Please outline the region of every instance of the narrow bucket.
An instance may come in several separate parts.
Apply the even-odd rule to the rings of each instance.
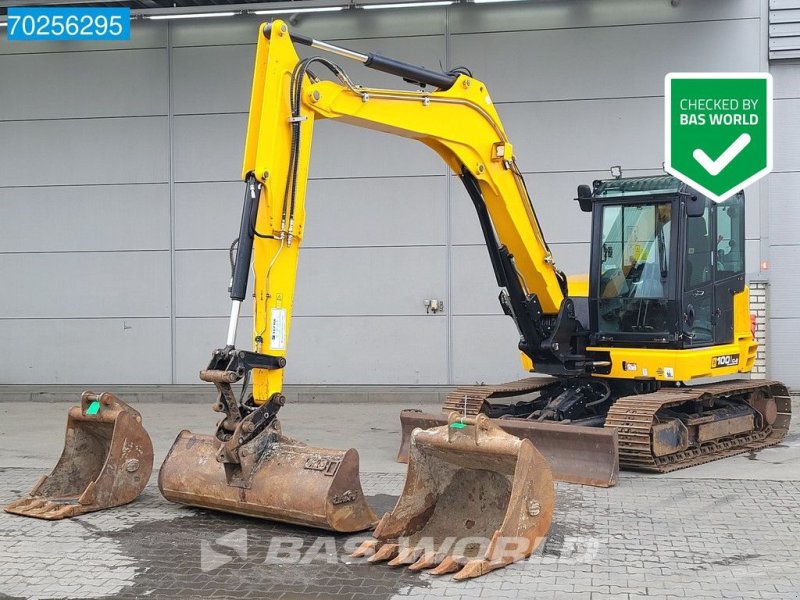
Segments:
[[[453,573],[456,580],[479,576],[529,556],[544,540],[551,523],[555,498],[554,482],[547,462],[530,441],[507,434],[483,415],[464,419],[452,412],[447,425],[424,430],[416,428],[411,435],[407,475],[404,489],[393,511],[384,515],[373,534],[374,539],[366,541],[352,556],[367,556],[370,563],[388,559],[391,566],[407,565],[413,570],[430,568],[435,575]]]
[[[43,477],[35,484],[28,497],[16,501],[3,508],[9,513],[51,520],[62,519],[126,504],[134,500],[146,486],[152,470],[153,452],[151,440],[142,425],[139,413],[112,394],[83,392],[80,406],[71,407],[68,416],[65,444],[61,456],[51,473]]]
[[[217,455],[221,444],[215,436],[195,434],[185,430],[178,435],[159,472],[159,487],[164,497],[173,502],[338,532],[356,532],[372,528],[378,519],[365,501],[359,478],[359,457],[355,448],[344,451],[311,447],[281,435],[277,419],[267,430],[239,449],[239,464],[221,462]]]

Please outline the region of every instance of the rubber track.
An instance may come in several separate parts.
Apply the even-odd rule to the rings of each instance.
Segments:
[[[499,385],[489,386],[484,385],[474,386],[462,386],[452,391],[446,398],[442,406],[442,411],[447,414],[454,411],[468,417],[476,415],[483,411],[484,403],[491,398],[506,398],[540,391],[550,386],[558,384],[559,380],[549,377],[530,377]]]
[[[680,388],[666,388],[654,393],[622,397],[613,404],[606,419],[605,427],[614,427],[618,430],[620,468],[633,470],[664,473],[748,452],[777,444],[784,438],[788,430],[791,411],[791,401],[786,385],[776,381],[752,380],[735,380],[718,383]],[[651,430],[656,421],[656,413],[663,408],[674,407],[689,401],[706,399],[710,396],[728,396],[734,394],[749,393],[760,389],[775,399],[778,407],[778,418],[773,426],[768,426],[763,430],[740,434],[723,439],[705,443],[698,447],[667,456],[655,457],[651,445]]]

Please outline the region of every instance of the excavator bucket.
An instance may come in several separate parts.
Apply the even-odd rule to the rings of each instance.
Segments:
[[[173,502],[339,532],[356,532],[372,528],[379,519],[365,501],[359,478],[359,457],[355,448],[344,451],[311,447],[281,434],[279,424],[276,419],[265,431],[238,449],[239,463],[226,462],[220,452],[221,442],[213,435],[198,435],[185,430],[178,435],[159,472],[159,487],[164,497]]]
[[[53,471],[35,484],[28,497],[16,501],[3,508],[8,513],[51,520],[62,519],[126,504],[134,500],[146,486],[152,470],[153,450],[151,441],[141,422],[141,414],[112,394],[83,392],[80,406],[74,406],[69,411],[64,449]]]
[[[353,557],[367,557],[370,562],[388,561],[390,566],[408,565],[411,570],[432,569],[431,574],[453,573],[456,580],[476,577],[527,557],[543,542],[551,523],[555,497],[554,482],[547,462],[530,441],[507,434],[483,415],[464,419],[452,412],[447,426],[414,430],[411,436],[407,475],[404,489],[393,511],[384,515],[373,533],[373,539],[366,541],[353,553]]]
[[[544,455],[551,469],[554,479],[564,482],[602,487],[611,487],[617,483],[619,470],[617,430],[613,428],[591,427],[540,422],[523,419],[491,419],[494,424],[513,436],[530,440],[538,451]],[[400,415],[402,436],[397,462],[407,463],[412,432],[417,428],[429,428],[447,424],[447,414],[433,414],[411,409],[402,411]]]

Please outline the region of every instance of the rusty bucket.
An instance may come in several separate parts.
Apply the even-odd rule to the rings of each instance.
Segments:
[[[545,457],[556,481],[602,487],[616,486],[619,470],[617,428],[589,427],[548,422],[540,422],[517,418],[492,419],[492,423],[513,436],[530,440],[538,451]],[[400,416],[402,436],[397,462],[407,463],[411,433],[417,428],[429,428],[447,424],[448,414],[433,414],[411,409],[402,411]]]
[[[275,419],[267,429],[238,449],[238,463],[226,462],[220,452],[221,443],[216,436],[195,434],[185,430],[178,435],[159,472],[159,487],[164,497],[172,502],[338,532],[356,532],[372,528],[379,519],[366,503],[359,479],[359,457],[355,448],[344,451],[311,447],[281,434],[279,422]]]
[[[554,481],[547,462],[529,440],[518,438],[503,431],[482,414],[472,418],[460,418],[457,413],[452,413],[446,426],[414,430],[411,436],[407,476],[403,491],[393,511],[383,517],[373,533],[374,539],[365,541],[352,556],[367,557],[370,562],[388,560],[391,566],[408,565],[411,570],[431,569],[434,575],[453,573],[456,580],[476,577],[529,556],[544,540],[551,523],[555,498]]]
[[[134,500],[146,486],[152,470],[153,452],[151,440],[142,425],[141,414],[112,394],[83,392],[80,406],[73,406],[69,411],[65,443],[61,457],[51,473],[43,477],[35,484],[28,497],[16,501],[3,508],[8,513],[51,520],[62,519],[126,504]]]

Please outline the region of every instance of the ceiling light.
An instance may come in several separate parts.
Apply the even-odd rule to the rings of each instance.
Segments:
[[[253,11],[253,14],[259,15],[280,14],[314,13],[317,12],[329,12],[340,11],[344,9],[344,6],[333,6],[329,7],[321,7],[299,8],[285,8],[266,10],[259,10]]]
[[[236,15],[236,12],[208,12],[206,13],[186,13],[164,14],[152,14],[144,15],[144,18],[152,20],[186,19],[197,18],[220,17],[228,17]]]
[[[456,0],[440,0],[442,1],[422,2],[392,3],[382,4],[368,4],[362,5],[362,8],[369,10],[374,9],[410,8],[419,7],[426,7],[445,6],[453,4]]]
[[[483,3],[494,3],[507,2],[524,1],[522,0],[472,0],[473,2],[478,4]]]

